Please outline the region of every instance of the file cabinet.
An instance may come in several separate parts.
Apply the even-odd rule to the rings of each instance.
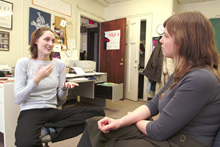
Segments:
[[[15,131],[17,123],[17,119],[20,111],[20,107],[14,103],[14,83],[6,83],[4,84],[0,84],[0,131],[3,135],[4,139],[4,147],[12,147],[16,145],[14,145],[15,139]]]

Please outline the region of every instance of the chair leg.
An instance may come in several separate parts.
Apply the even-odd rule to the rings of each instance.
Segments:
[[[42,147],[49,147],[48,143],[44,143],[46,144]]]
[[[49,147],[48,143],[52,140],[51,139],[50,135],[47,135],[41,138],[42,142],[43,144],[44,142],[44,146],[42,147]]]

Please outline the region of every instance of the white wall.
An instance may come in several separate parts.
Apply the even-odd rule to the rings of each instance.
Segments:
[[[74,36],[76,40],[77,49],[79,54],[80,44],[80,15],[85,16],[89,18],[96,18],[93,20],[100,22],[105,20],[109,20],[124,16],[151,13],[153,18],[152,23],[152,36],[158,36],[156,32],[156,28],[158,24],[162,24],[166,18],[172,14],[173,10],[173,0],[135,0],[119,3],[113,4],[105,8],[97,4],[91,0],[64,0],[72,5],[72,16],[70,17],[47,9],[42,7],[37,6],[32,4],[32,0],[6,0],[13,3],[13,30],[0,29],[0,31],[6,31],[10,32],[10,51],[0,51],[0,64],[7,64],[10,66],[15,66],[17,60],[21,57],[29,57],[30,55],[28,50],[29,46],[28,44],[29,20],[29,6],[51,14],[51,23],[55,22],[54,21],[54,17],[57,16],[65,18],[70,21],[74,24]]]
[[[178,11],[179,13],[179,5],[178,0],[173,0],[173,14],[177,13]]]
[[[152,14],[152,36],[158,36],[158,34],[156,32],[156,28],[159,24],[163,24],[163,23],[168,17],[172,15],[173,11],[173,0],[133,0],[124,2],[120,3],[117,3],[113,4],[106,8],[105,9],[105,16],[106,20],[111,20],[122,17],[126,17],[130,15],[134,15],[150,13]]]
[[[205,15],[205,16],[209,18],[220,17],[220,0],[213,0],[215,1],[200,2],[194,3],[184,4],[180,4],[179,7],[179,12],[190,11],[199,11]]]
[[[21,23],[22,15],[22,9],[23,5],[20,1],[16,0],[8,0],[8,2],[12,2],[13,4],[13,12],[17,12],[15,13],[13,13],[13,23],[12,30],[9,30],[0,28],[0,31],[3,31],[10,32],[10,47],[9,51],[0,51],[0,64],[7,64],[10,66],[11,66],[15,65],[16,61],[20,56],[21,58],[22,38],[23,38],[22,34],[22,30],[23,24]]]
[[[30,57],[30,55],[28,49],[29,48],[28,41],[29,25],[28,27],[29,21],[29,7],[31,7],[51,14],[51,25],[54,21],[54,19],[55,15],[61,17],[66,18],[67,20],[72,22],[75,26],[73,29],[76,34],[77,30],[77,18],[78,8],[79,8],[88,12],[92,15],[94,15],[98,16],[102,18],[104,17],[104,8],[102,7],[90,0],[63,0],[66,2],[70,3],[72,6],[72,16],[70,17],[47,9],[42,7],[37,6],[32,4],[32,0],[6,0],[13,3],[13,28],[12,30],[8,30],[0,28],[0,31],[5,31],[10,32],[10,50],[8,51],[0,51],[0,64],[7,64],[10,66],[14,66],[16,65],[16,61],[21,57]],[[77,38],[77,36],[75,33],[73,39],[79,40],[80,37]],[[79,45],[78,43],[77,49],[79,50]],[[52,28],[53,30],[53,25]]]

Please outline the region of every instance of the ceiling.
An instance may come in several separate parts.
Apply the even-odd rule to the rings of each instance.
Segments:
[[[104,0],[110,4],[121,2],[128,1],[130,0]]]
[[[102,6],[107,7],[110,5],[108,4],[112,4],[126,1],[131,1],[129,0],[92,0]]]
[[[130,0],[92,0],[99,4],[105,7],[108,7],[110,5],[108,4],[120,3],[118,2],[132,1]],[[199,2],[212,1],[216,1],[214,0],[177,0],[179,3],[180,4],[192,3]]]

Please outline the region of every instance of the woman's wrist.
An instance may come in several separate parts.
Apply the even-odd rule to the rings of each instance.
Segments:
[[[33,81],[36,85],[38,85],[40,81],[36,78],[34,78]]]
[[[66,91],[69,90],[65,87],[61,88],[63,91]]]

